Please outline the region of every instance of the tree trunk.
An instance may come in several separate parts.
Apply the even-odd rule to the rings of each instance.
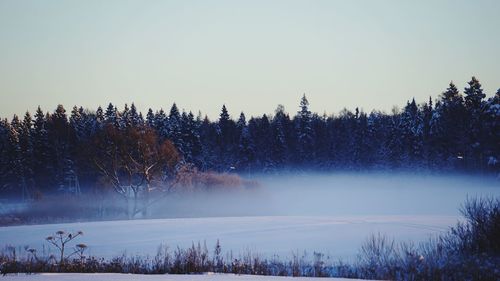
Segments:
[[[138,196],[137,191],[134,191],[134,198],[133,211],[132,216],[135,217],[135,216],[138,212]]]
[[[150,198],[150,181],[148,178],[146,181],[146,188],[144,196],[143,206],[142,213],[144,218],[146,218],[148,215],[148,210]]]
[[[130,197],[128,196],[126,197],[126,201],[127,215],[128,219],[132,219],[133,215],[133,210],[131,210],[131,206]]]

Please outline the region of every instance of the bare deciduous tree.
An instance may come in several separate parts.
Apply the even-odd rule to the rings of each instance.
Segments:
[[[134,127],[122,129],[118,129],[113,126],[109,125],[103,131],[95,140],[95,145],[93,155],[93,161],[103,177],[109,182],[115,191],[128,201],[133,199],[133,207],[128,212],[130,218],[141,212],[147,213],[147,208],[150,202],[150,194],[153,190],[162,191],[169,189],[169,183],[173,176],[176,166],[180,160],[180,156],[172,142],[168,140],[161,142],[154,131],[147,127],[138,128]],[[139,207],[139,203],[142,198],[144,204]]]

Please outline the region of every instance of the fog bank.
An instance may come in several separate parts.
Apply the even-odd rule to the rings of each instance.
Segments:
[[[185,194],[181,193],[173,194],[153,206],[152,215],[162,217],[236,216],[276,215],[283,216],[388,215],[447,215],[458,216],[460,207],[467,197],[500,196],[500,182],[492,178],[469,176],[456,176],[414,175],[382,173],[335,173],[331,174],[285,174],[273,176],[265,175],[257,175],[250,178],[259,183],[259,188],[234,191],[229,190]]]

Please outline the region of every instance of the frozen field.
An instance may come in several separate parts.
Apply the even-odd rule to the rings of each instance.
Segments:
[[[189,247],[193,243],[205,241],[211,251],[218,238],[224,251],[232,250],[235,256],[248,250],[268,256],[276,254],[282,257],[291,255],[293,251],[298,251],[300,255],[305,250],[310,254],[314,251],[321,252],[333,257],[353,257],[360,245],[369,234],[378,232],[393,235],[398,239],[420,241],[431,235],[445,230],[458,219],[453,216],[361,216],[329,217],[307,216],[303,217],[293,216],[285,217],[262,216],[256,217],[189,218],[121,221],[5,227],[0,228],[0,241],[17,246],[27,245],[40,249],[45,242],[44,238],[59,229],[70,231],[82,230],[85,235],[76,241],[87,244],[92,255],[108,257],[119,255],[125,252],[132,255],[154,255],[161,243],[175,249],[176,246]]]
[[[123,254],[134,255],[155,255],[160,244],[167,245],[172,249],[178,246],[185,248],[194,243],[205,241],[211,254],[215,243],[219,239],[224,253],[232,252],[234,256],[250,251],[266,256],[277,255],[288,258],[294,251],[300,255],[306,250],[310,258],[313,251],[321,252],[333,259],[352,259],[363,242],[372,233],[383,233],[400,240],[419,242],[445,231],[460,219],[458,209],[468,196],[500,196],[500,182],[483,178],[414,176],[366,174],[361,175],[307,176],[260,177],[261,186],[258,190],[223,194],[194,194],[183,197],[173,197],[155,208],[171,216],[186,217],[180,218],[38,225],[24,226],[0,227],[0,245],[28,246],[40,249],[49,245],[43,239],[58,230],[83,231],[85,235],[74,242],[88,244],[91,255],[109,257]]]
[[[38,274],[36,275],[13,275],[2,277],[2,280],[25,281],[88,281],[143,281],[141,280],[150,281],[226,281],[263,281],[267,280],[274,281],[307,281],[318,280],[317,278],[295,277],[281,277],[259,276],[224,274],[202,275],[143,275],[121,274]],[[319,280],[332,281],[352,280],[354,279],[331,278],[322,278]]]

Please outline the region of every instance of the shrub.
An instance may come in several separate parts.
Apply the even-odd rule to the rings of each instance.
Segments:
[[[371,236],[362,247],[358,258],[358,262],[356,266],[358,277],[377,279],[408,280],[500,280],[500,253],[499,249],[500,237],[500,200],[491,198],[480,198],[478,199],[468,199],[460,210],[465,218],[465,222],[460,222],[448,232],[436,238],[416,246],[409,243],[395,243],[394,239],[381,235]]]
[[[207,191],[224,189],[229,190],[238,190],[247,187],[252,188],[258,186],[258,183],[253,181],[245,181],[239,176],[235,174],[208,172],[201,172],[194,167],[189,165],[185,165],[180,167],[177,173],[174,188],[178,190],[188,191],[197,190],[203,190]]]
[[[451,237],[456,243],[456,249],[459,253],[472,255],[485,254],[495,256],[500,256],[500,198],[468,198],[461,210],[462,215],[466,218],[466,223],[459,223],[451,230]]]

